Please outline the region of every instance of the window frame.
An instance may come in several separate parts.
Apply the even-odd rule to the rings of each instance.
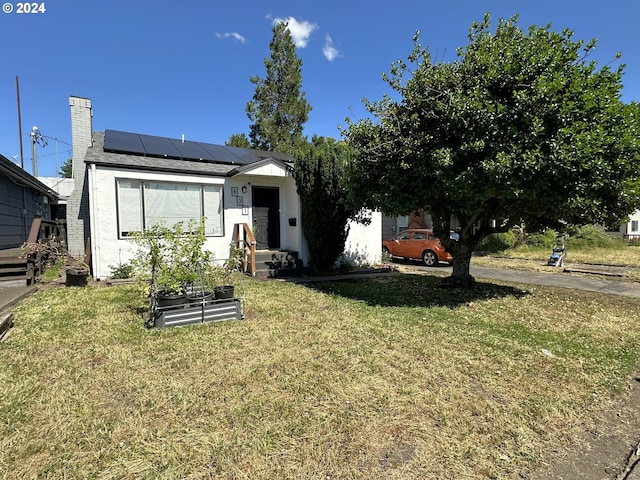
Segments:
[[[153,225],[149,222],[148,213],[146,209],[147,198],[145,185],[155,185],[162,184],[175,186],[194,187],[198,187],[200,218],[204,218],[207,208],[205,204],[206,198],[211,198],[211,194],[218,190],[219,202],[220,220],[219,225],[214,226],[214,230],[219,227],[220,234],[205,232],[205,236],[213,238],[225,236],[224,184],[195,183],[191,182],[177,182],[161,180],[123,177],[119,177],[115,179],[116,201],[116,218],[117,238],[121,240],[130,239],[138,230],[129,230],[124,232],[122,227],[123,221],[122,215],[121,182],[129,182],[138,184],[138,192],[140,224],[143,231]],[[187,219],[178,221],[186,225]],[[206,190],[208,190],[208,195],[204,195]],[[206,220],[209,221],[208,215]]]

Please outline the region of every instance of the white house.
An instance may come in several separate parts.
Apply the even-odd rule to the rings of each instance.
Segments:
[[[113,130],[93,133],[91,100],[79,97],[70,97],[73,149],[74,192],[68,198],[67,213],[69,250],[75,255],[86,254],[85,247],[90,249],[93,276],[97,279],[109,277],[113,266],[130,261],[134,250],[130,234],[161,220],[168,224],[204,216],[206,220],[207,249],[213,252],[217,259],[226,259],[235,225],[246,225],[255,235],[258,249],[264,249],[295,252],[304,263],[308,263],[308,253],[300,220],[300,205],[292,173],[293,157],[289,155]],[[373,212],[370,226],[352,224],[345,253],[353,258],[374,262],[380,258],[381,216]]]
[[[630,217],[628,222],[621,225],[619,233],[621,234],[623,238],[630,240],[636,240],[640,239],[640,210],[636,210]]]

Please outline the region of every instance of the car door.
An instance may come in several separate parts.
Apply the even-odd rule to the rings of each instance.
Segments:
[[[399,257],[408,257],[408,252],[410,252],[410,246],[411,232],[402,232],[395,237],[392,247],[391,255]]]
[[[427,236],[426,232],[417,231],[413,233],[411,244],[410,258],[416,259],[420,259],[425,248],[426,244]]]

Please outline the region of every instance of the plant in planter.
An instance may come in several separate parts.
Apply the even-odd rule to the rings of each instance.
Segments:
[[[213,274],[217,275],[216,281],[219,282],[214,288],[215,296],[216,299],[229,298],[233,298],[235,289],[234,282],[234,275],[236,275],[240,272],[242,264],[244,250],[233,242],[229,246],[229,258],[224,262],[223,266],[217,266]]]
[[[211,261],[212,253],[202,248],[206,240],[204,221],[200,222],[193,220],[188,223],[186,230],[181,223],[177,223],[170,227],[161,224],[157,224],[146,230],[135,235],[134,238],[139,248],[132,262],[136,269],[139,278],[145,281],[151,281],[152,294],[163,302],[168,300],[172,304],[185,304],[187,289],[199,281],[198,267]]]

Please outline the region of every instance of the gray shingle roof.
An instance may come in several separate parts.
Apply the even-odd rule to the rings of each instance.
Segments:
[[[49,197],[49,198],[58,200],[59,196],[55,191],[45,184],[2,155],[0,155],[0,173],[3,174],[12,181],[18,185],[27,186]]]

